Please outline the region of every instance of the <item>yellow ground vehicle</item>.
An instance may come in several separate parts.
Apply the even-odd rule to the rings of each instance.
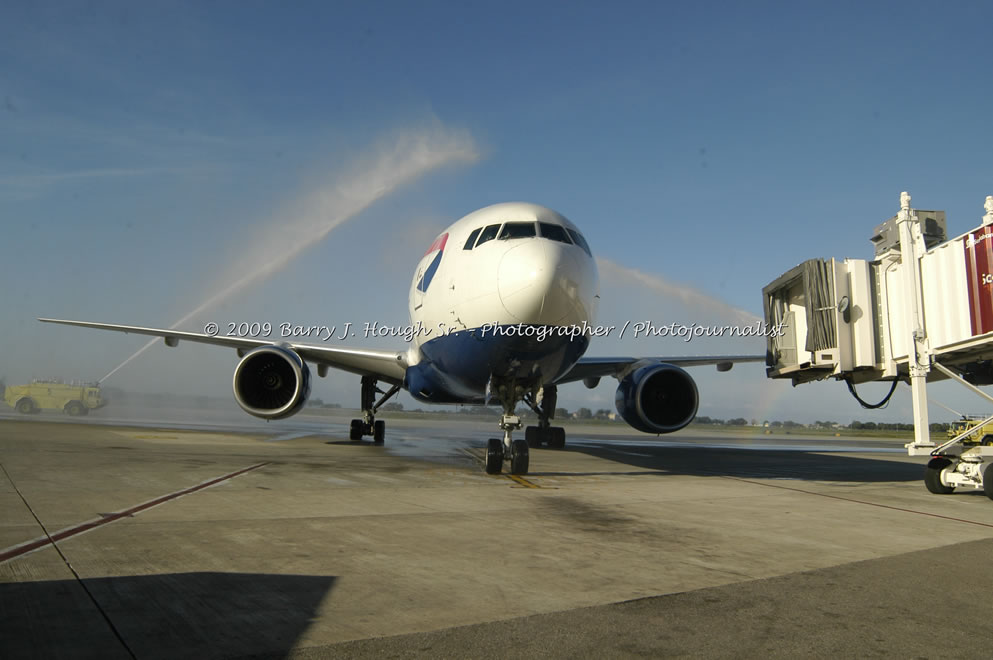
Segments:
[[[967,430],[976,429],[968,436],[963,441],[964,444],[972,444],[993,445],[993,422],[989,422],[983,426],[981,422],[986,418],[982,416],[970,416],[966,415],[961,419],[953,422],[947,432],[947,437],[951,439],[956,437]]]
[[[100,408],[106,403],[101,394],[99,386],[95,383],[51,381],[37,380],[27,385],[8,386],[3,389],[2,395],[6,403],[21,413],[27,414],[44,410],[61,410],[67,414],[75,416],[86,415],[90,410]]]

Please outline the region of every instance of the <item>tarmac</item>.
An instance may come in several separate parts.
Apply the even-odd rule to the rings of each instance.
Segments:
[[[99,419],[79,423],[52,416],[20,417],[0,417],[0,658],[228,658],[755,657],[986,657],[993,632],[993,576],[985,563],[993,552],[993,503],[978,490],[935,496],[922,486],[923,460],[905,456],[899,440],[792,436],[759,437],[686,431],[659,439],[621,427],[574,427],[565,450],[532,449],[530,474],[523,477],[485,475],[480,462],[489,422],[388,420],[386,447],[348,443],[346,421],[302,417],[293,425],[248,426]]]

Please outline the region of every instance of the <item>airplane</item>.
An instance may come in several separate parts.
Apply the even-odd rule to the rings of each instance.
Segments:
[[[417,265],[409,293],[408,349],[394,351],[322,346],[244,337],[211,335],[168,329],[44,318],[38,321],[160,337],[172,348],[182,340],[236,348],[240,360],[233,373],[234,399],[245,412],[264,419],[283,419],[301,410],[310,393],[310,361],[323,378],[330,367],[361,375],[360,397],[362,418],[351,420],[349,439],[356,442],[369,435],[377,445],[385,442],[385,422],[375,418],[380,407],[403,388],[417,401],[440,404],[499,403],[504,411],[498,423],[504,438],[489,438],[485,456],[485,472],[498,475],[507,461],[511,475],[528,474],[530,447],[564,448],[565,429],[550,425],[555,413],[558,386],[579,380],[592,390],[605,375],[619,381],[615,396],[616,410],[631,427],[648,434],[674,433],[694,420],[700,400],[696,384],[682,366],[714,365],[725,372],[736,362],[765,362],[766,355],[650,357],[583,357],[593,336],[605,336],[612,328],[593,325],[599,298],[598,272],[591,249],[576,225],[560,214],[537,204],[514,202],[486,206],[456,221],[435,239]],[[515,410],[522,401],[538,415],[538,425],[526,427],[524,440],[511,437],[523,425]],[[384,392],[377,387],[380,381],[390,387]]]

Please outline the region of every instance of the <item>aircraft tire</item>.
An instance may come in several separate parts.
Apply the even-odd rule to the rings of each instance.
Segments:
[[[375,444],[384,444],[385,438],[385,421],[381,420],[374,421],[373,436]]]
[[[543,429],[536,426],[528,426],[525,430],[525,439],[529,447],[533,448],[537,448],[541,446],[543,439]]]
[[[928,463],[925,472],[924,481],[925,485],[929,492],[936,494],[949,494],[954,491],[954,487],[944,485],[941,481],[941,472],[952,463],[949,459],[941,457],[934,457]],[[985,488],[985,477],[984,479],[984,490]]]
[[[984,469],[983,476],[983,490],[987,497],[993,500],[993,469],[993,462]]]
[[[511,474],[516,475],[524,475],[528,473],[529,465],[529,450],[528,443],[524,440],[518,439],[511,442]]]
[[[565,428],[561,427],[549,427],[549,433],[548,444],[550,448],[560,449],[564,448],[566,440]]]
[[[485,463],[485,471],[489,474],[501,474],[503,463],[503,444],[501,440],[497,438],[490,438],[487,443],[487,447]]]
[[[358,419],[353,419],[350,424],[349,439],[354,442],[356,441],[360,441],[363,435],[364,425],[363,421]]]

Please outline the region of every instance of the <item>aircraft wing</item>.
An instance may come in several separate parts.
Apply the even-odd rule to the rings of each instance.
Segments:
[[[649,364],[664,363],[682,367],[714,365],[721,371],[728,371],[735,362],[765,362],[766,355],[726,355],[722,356],[680,356],[637,358],[629,357],[593,357],[581,358],[567,373],[557,380],[556,385],[596,377],[613,376],[619,379],[636,369]]]
[[[330,367],[362,375],[369,375],[392,384],[402,384],[407,366],[407,351],[389,351],[319,346],[286,342],[281,344],[289,347],[304,359],[321,367]],[[174,330],[80,321],[39,318],[41,322],[52,323],[158,337],[162,337],[168,346],[176,346],[180,340],[235,348],[241,353],[258,347],[281,343],[260,339],[220,336]]]

